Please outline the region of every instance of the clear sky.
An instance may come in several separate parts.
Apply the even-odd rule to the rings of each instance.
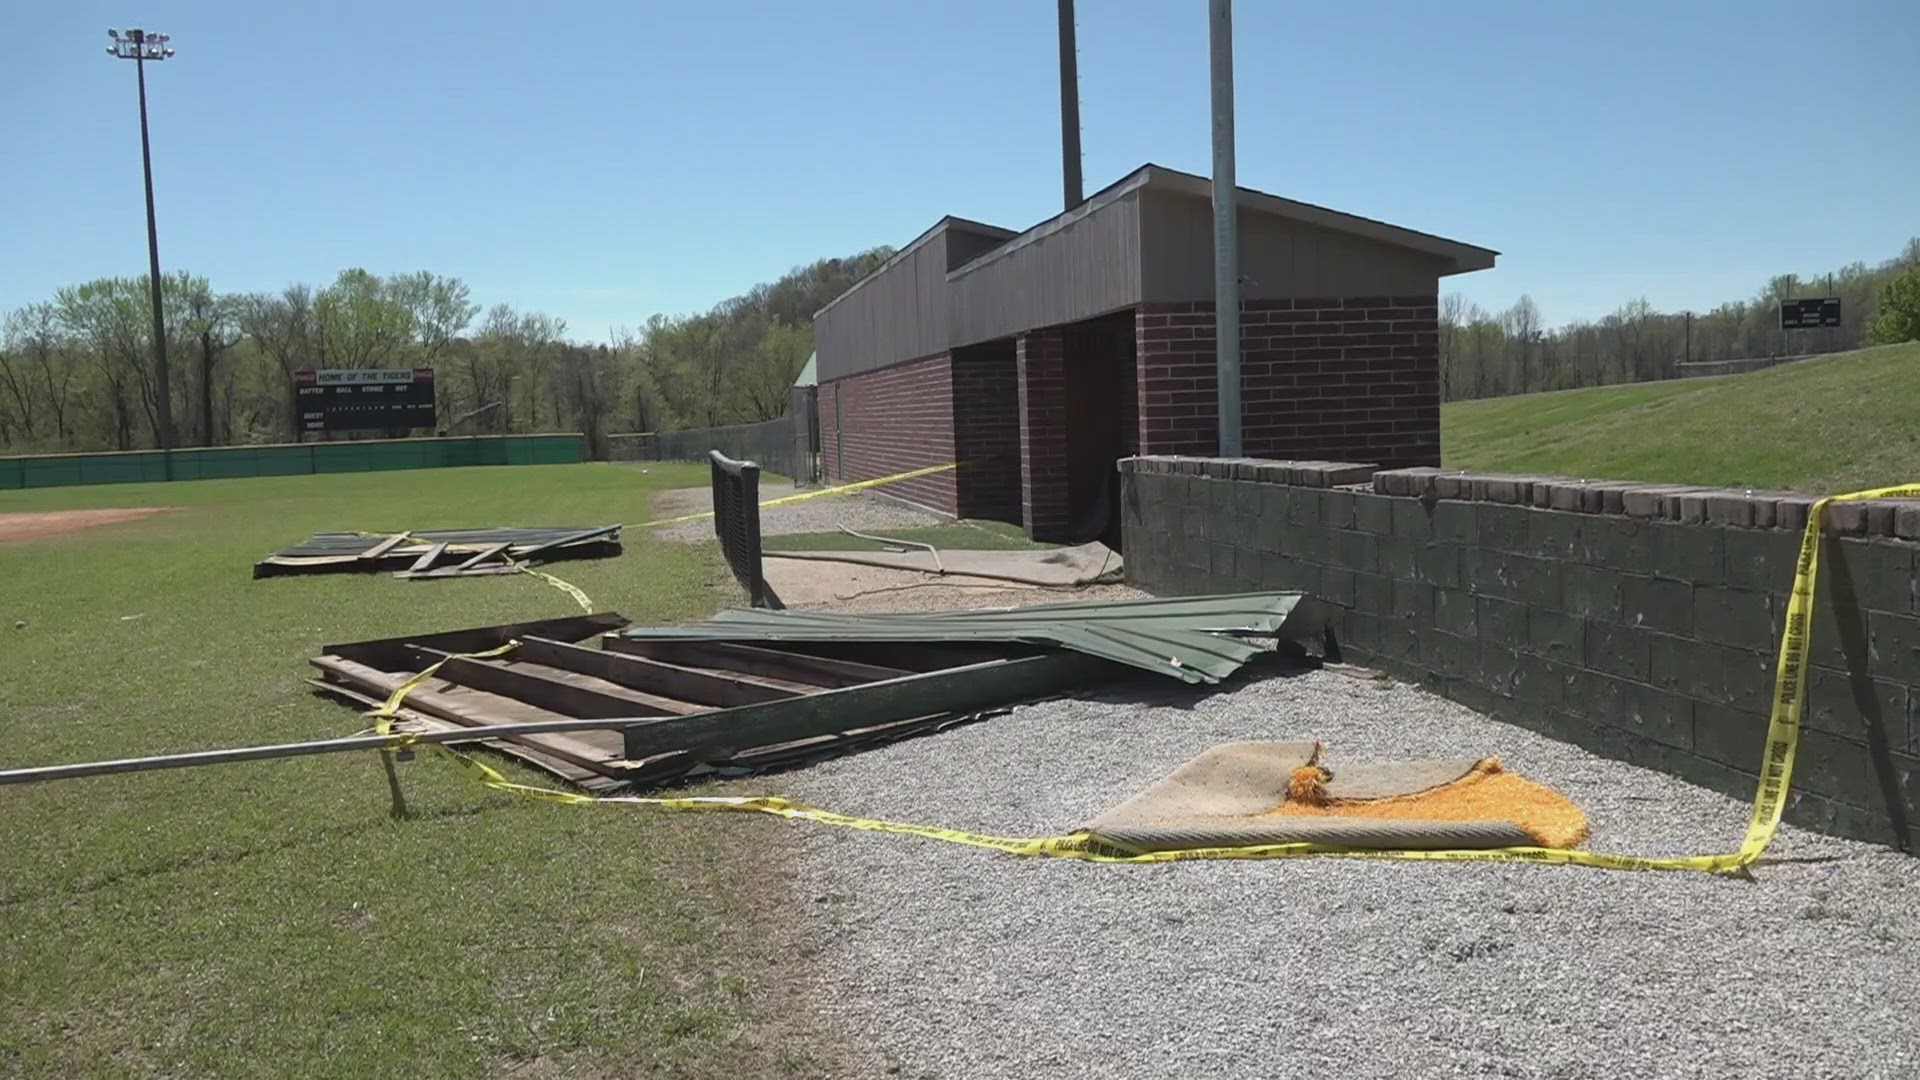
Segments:
[[[173,33],[178,56],[148,71],[163,267],[205,273],[220,290],[270,289],[360,265],[381,273],[425,268],[466,279],[477,301],[547,311],[585,340],[659,312],[695,311],[817,257],[908,241],[946,212],[1022,229],[1059,209],[1055,5],[1045,0],[655,0],[270,3],[13,0],[0,6],[0,253],[0,311],[48,296],[59,285],[146,269],[133,64],[106,56],[106,27],[138,24]],[[1668,310],[1748,296],[1772,274],[1886,259],[1920,229],[1920,4],[1914,0],[1509,2],[1306,3],[1242,0],[1236,6],[1240,183],[1501,250],[1499,268],[1442,283],[1491,308],[1530,292],[1550,323],[1600,314],[1640,294]],[[1205,0],[1078,0],[1086,186],[1092,192],[1147,160],[1203,174],[1210,168]]]

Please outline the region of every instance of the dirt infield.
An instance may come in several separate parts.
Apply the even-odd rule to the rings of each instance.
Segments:
[[[59,535],[92,527],[142,518],[172,509],[168,507],[141,507],[39,512],[0,512],[0,543],[29,540]]]

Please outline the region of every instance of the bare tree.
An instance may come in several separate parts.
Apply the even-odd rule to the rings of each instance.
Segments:
[[[243,297],[237,306],[240,328],[275,365],[279,374],[287,420],[287,436],[290,441],[298,441],[302,429],[296,372],[313,364],[315,351],[314,298],[311,288],[303,283],[288,286],[278,294],[259,293]]]
[[[615,351],[606,346],[562,344],[559,348],[555,377],[556,408],[571,415],[584,437],[589,459],[604,460],[608,457],[606,422],[614,403],[613,385],[617,377]]]
[[[195,396],[197,408],[196,437],[202,445],[219,445],[225,441],[216,427],[214,406],[215,389],[222,358],[242,337],[236,313],[237,305],[235,298],[215,294],[205,278],[190,278],[180,300],[184,307],[184,330],[192,339],[196,365]]]

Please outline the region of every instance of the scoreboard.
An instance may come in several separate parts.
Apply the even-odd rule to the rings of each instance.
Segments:
[[[1808,299],[1782,300],[1780,307],[1780,324],[1782,329],[1829,327],[1837,327],[1842,325],[1840,298],[1812,298]]]
[[[304,369],[294,373],[303,432],[331,432],[435,427],[436,418],[433,368],[423,367],[402,369]]]

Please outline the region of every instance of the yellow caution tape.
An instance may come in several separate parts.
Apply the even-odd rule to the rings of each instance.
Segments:
[[[956,469],[958,464],[950,462],[883,477],[775,498],[758,504],[760,508],[774,507],[817,498],[854,492]],[[649,522],[629,527],[636,528],[648,528],[707,519],[714,516],[713,510]]]
[[[488,765],[443,745],[431,744],[478,781],[495,790],[573,805],[637,805],[663,809],[752,812],[866,831],[908,835],[1018,855],[1059,858],[1102,863],[1163,863],[1193,860],[1324,858],[1509,862],[1577,865],[1616,870],[1683,870],[1738,874],[1760,859],[1776,833],[1786,803],[1798,741],[1819,558],[1820,523],[1826,507],[1832,502],[1887,498],[1920,498],[1920,485],[1900,485],[1823,498],[1813,503],[1801,542],[1776,669],[1774,690],[1760,778],[1746,835],[1736,852],[1712,855],[1651,857],[1540,847],[1426,850],[1357,849],[1307,842],[1140,852],[1083,831],[1056,837],[1011,837],[841,814],[774,797],[595,797],[514,783]],[[381,735],[390,732],[389,722],[406,694],[438,670],[437,663],[399,686],[376,715]],[[502,648],[471,656],[478,658],[500,655],[518,644],[512,641]],[[412,743],[412,737],[402,733],[386,753]]]
[[[553,575],[534,569],[523,563],[511,564],[520,572],[536,577],[568,593],[585,612],[591,614],[594,610],[593,603],[587,595],[577,587]]]

